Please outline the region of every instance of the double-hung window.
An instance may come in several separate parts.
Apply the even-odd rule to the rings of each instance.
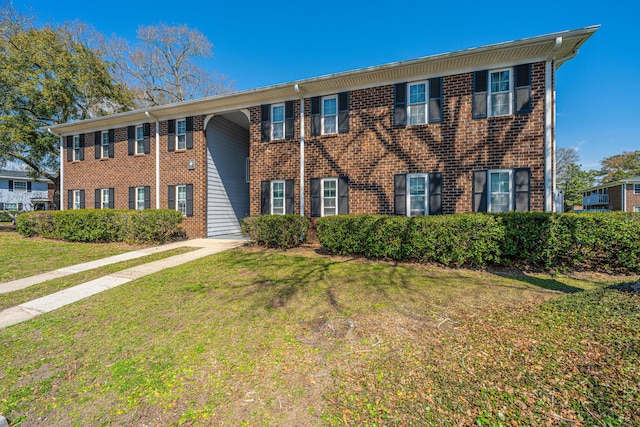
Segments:
[[[428,215],[428,199],[427,195],[428,183],[428,174],[409,174],[407,177],[408,190],[407,195],[407,211],[410,216],[419,216]]]
[[[276,215],[285,215],[285,180],[277,180],[275,181],[271,181],[271,192],[270,190],[271,198],[271,214]]]
[[[272,125],[271,129],[272,133],[271,135],[271,139],[274,140],[284,139],[285,131],[285,103],[272,105]]]
[[[109,132],[107,131],[102,131],[100,137],[101,135],[101,158],[108,158],[109,156]]]
[[[73,160],[76,161],[81,159],[80,152],[80,136],[78,135],[74,135],[73,138]]]
[[[321,105],[322,107],[321,117],[322,123],[322,134],[333,134],[338,132],[337,113],[337,102],[338,100],[336,95],[332,95],[334,96],[323,97]]]
[[[18,204],[16,203],[4,203],[4,210],[9,211],[17,211],[18,209]]]
[[[74,190],[73,193],[73,209],[76,210],[81,209],[81,191],[79,190]]]
[[[512,170],[491,170],[488,174],[488,186],[489,190],[488,205],[488,212],[506,212],[512,210],[513,203],[512,194]]]
[[[185,216],[187,215],[187,189],[186,185],[176,185],[176,210],[180,212]]]
[[[186,150],[186,119],[176,120],[176,150]]]
[[[321,180],[321,208],[322,216],[331,216],[337,214],[337,194],[338,180],[335,178],[326,178]]]
[[[105,209],[109,208],[110,205],[109,188],[104,188],[102,189],[101,190],[101,209]]]
[[[26,181],[14,181],[13,185],[14,191],[15,192],[26,192],[28,188],[28,186]]]
[[[489,72],[489,109],[491,117],[507,115],[512,114],[512,88],[511,69],[503,69],[501,70],[493,70]]]
[[[634,184],[634,194],[640,194],[640,184]]]
[[[136,187],[136,193],[135,204],[136,210],[144,210],[145,208],[145,188],[143,187]]]
[[[135,154],[144,154],[145,152],[144,135],[144,128],[141,124],[140,126],[136,126],[135,131]]]
[[[408,112],[409,120],[409,124],[412,125],[422,124],[426,123],[426,110],[427,112],[426,103],[427,95],[426,90],[427,86],[425,82],[408,84],[409,98]]]

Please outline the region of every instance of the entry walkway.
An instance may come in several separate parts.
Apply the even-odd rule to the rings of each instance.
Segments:
[[[32,285],[79,272],[131,259],[135,259],[151,254],[182,247],[189,247],[200,248],[190,252],[173,256],[110,274],[19,305],[0,312],[0,329],[31,319],[39,315],[62,307],[144,276],[200,258],[244,245],[246,240],[195,239],[122,254],[45,273],[0,285],[0,292],[5,293],[5,287],[15,290],[23,289]]]

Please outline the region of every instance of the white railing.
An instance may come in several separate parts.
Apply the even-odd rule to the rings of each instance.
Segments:
[[[607,194],[594,194],[596,195],[592,195],[584,197],[583,198],[583,206],[596,205],[608,205],[609,201],[609,195]]]

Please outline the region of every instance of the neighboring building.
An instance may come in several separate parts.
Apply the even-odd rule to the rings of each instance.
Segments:
[[[0,170],[0,211],[25,211],[37,209],[42,210],[48,209],[50,205],[50,201],[48,193],[48,189],[51,182],[45,178],[32,179],[26,171],[10,171]]]
[[[596,210],[605,209],[613,211],[640,212],[640,176],[634,177],[604,184],[587,189],[583,191],[583,210]]]
[[[373,213],[408,215],[515,210],[554,211],[555,71],[561,64],[575,56],[578,49],[599,27],[579,29],[254,89],[53,126],[50,130],[60,135],[63,152],[61,167],[61,208],[178,209],[185,215],[184,227],[190,237],[209,237],[240,233],[240,219],[248,215],[293,213],[314,217],[346,213]]]

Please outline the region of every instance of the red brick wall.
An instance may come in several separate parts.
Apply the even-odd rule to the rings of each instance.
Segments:
[[[634,206],[640,206],[640,194],[634,194],[634,184],[627,184],[626,193],[626,210],[630,212],[634,212]]]
[[[310,100],[305,101],[305,213],[310,213],[309,179],[345,175],[350,178],[350,213],[393,213],[393,175],[399,173],[428,172],[439,171],[443,173],[443,213],[472,212],[472,174],[473,170],[524,167],[531,167],[531,210],[544,211],[544,62],[532,66],[532,113],[493,118],[473,119],[471,111],[473,72],[443,77],[443,111],[442,122],[415,126],[393,126],[394,98],[394,86],[390,85],[349,91],[350,113],[350,132],[343,134],[310,137]],[[296,136],[289,141],[260,142],[260,107],[251,108],[251,215],[260,213],[260,180],[298,178],[299,174],[299,102],[296,100]],[[299,179],[296,179],[296,212],[299,212]]]
[[[94,159],[93,132],[87,133],[85,139],[85,155],[82,161],[67,162],[65,153],[64,166],[64,209],[68,206],[67,190],[85,190],[85,208],[93,208],[95,200],[94,192],[96,188],[114,188],[114,209],[129,209],[129,187],[150,186],[151,209],[156,207],[156,155],[155,122],[151,122],[150,154],[128,156],[127,127],[115,128],[114,158]],[[206,217],[206,147],[203,129],[204,116],[196,116],[193,120],[193,132],[194,148],[190,150],[168,152],[167,121],[160,122],[160,207],[166,210],[168,202],[168,185],[187,184],[194,184],[194,217],[184,217],[182,226],[190,237],[204,237]],[[187,163],[192,159],[195,163],[195,170],[188,170]]]

